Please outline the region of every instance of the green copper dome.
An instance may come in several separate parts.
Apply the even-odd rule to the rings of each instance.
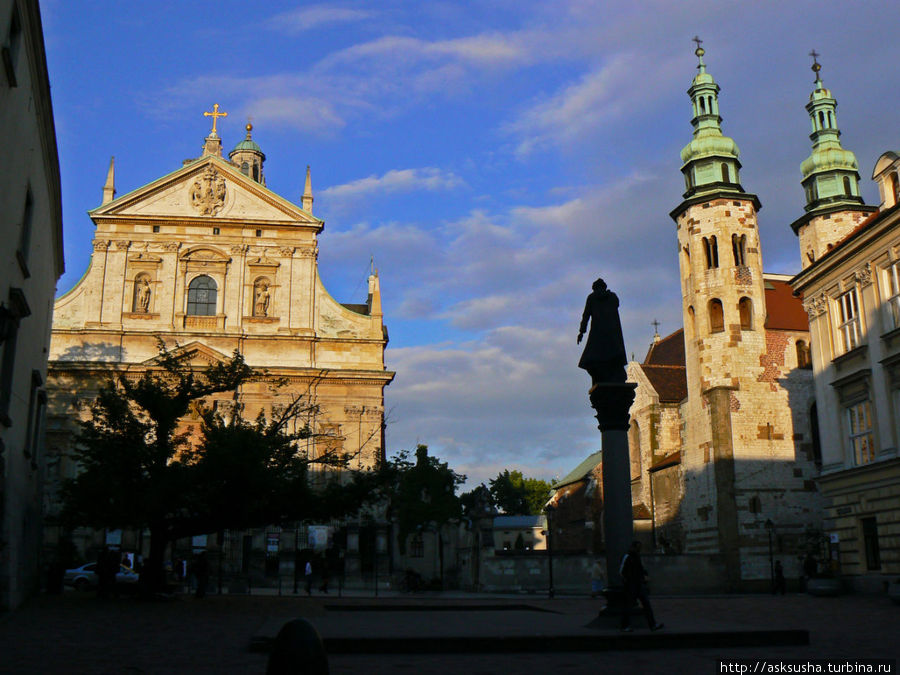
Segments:
[[[703,57],[706,51],[699,47],[699,40],[695,54],[698,58],[698,72],[687,92],[692,102],[693,115],[691,122],[693,129],[693,139],[681,150],[682,169],[686,185],[685,198],[708,192],[743,192],[739,182],[739,149],[734,140],[722,134],[718,98],[719,87],[712,76],[707,72]]]
[[[260,153],[262,152],[260,146],[256,142],[251,139],[244,139],[237,144],[231,152],[252,151]]]
[[[858,164],[854,153],[841,147],[840,134],[836,119],[837,102],[820,78],[821,65],[816,60],[817,54],[813,51],[814,62],[812,68],[816,76],[814,89],[810,95],[806,108],[810,117],[812,132],[809,136],[813,143],[811,155],[801,163],[801,181],[805,191],[807,212],[843,204],[864,204],[859,192]]]

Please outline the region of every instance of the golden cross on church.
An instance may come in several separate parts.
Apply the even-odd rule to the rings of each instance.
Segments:
[[[226,112],[218,112],[219,104],[215,103],[213,107],[214,108],[213,112],[204,111],[204,116],[213,117],[213,124],[211,134],[211,136],[216,136],[217,134],[216,126],[218,117],[224,117],[229,114]]]

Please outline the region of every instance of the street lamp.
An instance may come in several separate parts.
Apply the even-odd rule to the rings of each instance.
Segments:
[[[774,593],[775,586],[774,573],[773,542],[773,534],[775,526],[771,519],[767,519],[764,524],[768,537],[768,547],[770,567],[770,577],[771,589]]]

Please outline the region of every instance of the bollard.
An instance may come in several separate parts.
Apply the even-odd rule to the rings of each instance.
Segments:
[[[320,636],[312,624],[304,619],[295,619],[285,624],[279,632],[273,644],[266,671],[266,675],[328,675],[329,671],[326,652]]]

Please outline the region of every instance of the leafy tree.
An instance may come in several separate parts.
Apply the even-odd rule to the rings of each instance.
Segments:
[[[415,452],[415,463],[410,459],[409,451],[402,451],[390,461],[385,469],[391,508],[397,519],[400,551],[404,553],[408,536],[424,527],[433,526],[438,528],[452,519],[460,517],[461,513],[460,499],[455,494],[457,487],[465,481],[465,476],[454,472],[447,463],[428,455],[428,446],[419,444]]]
[[[192,535],[302,519],[338,516],[358,507],[371,490],[372,476],[355,478],[342,486],[334,482],[313,493],[306,476],[310,461],[298,452],[297,442],[313,435],[306,420],[314,409],[297,396],[282,413],[269,419],[261,412],[254,423],[246,421],[237,412],[228,422],[203,404],[204,396],[236,389],[255,375],[238,352],[225,362],[195,372],[182,355],[172,354],[161,343],[158,367],[147,371],[135,382],[122,373],[105,384],[90,406],[91,418],[81,422],[74,455],[80,465],[80,474],[64,483],[64,520],[71,526],[85,525],[100,528],[147,528],[150,532],[150,551],[142,573],[142,587],[149,593],[161,586],[164,550],[170,541]],[[192,407],[201,414],[200,437],[193,443],[190,432],[178,425]],[[330,453],[313,461],[338,466],[347,464],[348,457]]]
[[[497,508],[507,515],[539,515],[548,499],[552,484],[543,480],[532,478],[525,478],[519,470],[505,470],[489,481],[489,490]]]
[[[488,487],[481,483],[470,491],[462,494],[460,497],[461,506],[464,515],[471,518],[495,514],[497,510],[496,509],[493,498]]]

